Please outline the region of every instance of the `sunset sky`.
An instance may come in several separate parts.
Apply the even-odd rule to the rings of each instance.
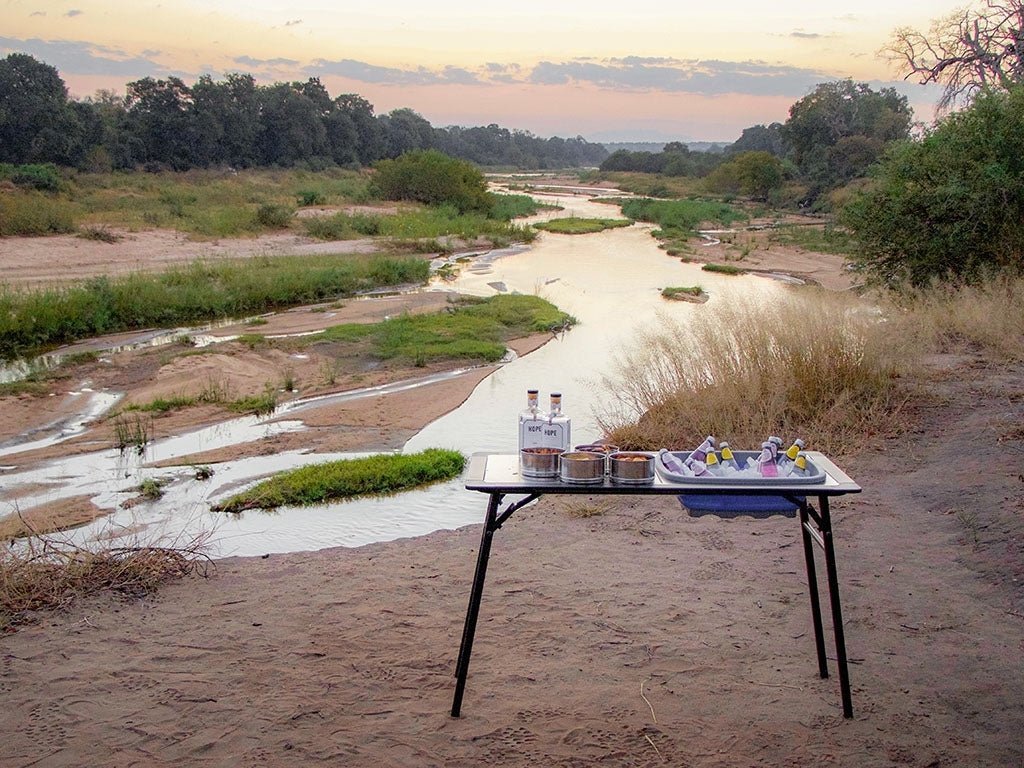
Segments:
[[[265,83],[319,77],[332,95],[357,92],[375,105],[377,113],[410,106],[436,126],[498,124],[542,135],[582,136],[591,140],[734,140],[746,126],[785,120],[790,105],[823,81],[849,77],[877,86],[894,85],[909,97],[917,119],[930,122],[939,90],[905,82],[878,53],[897,26],[925,29],[957,6],[941,0],[862,0],[858,3],[736,0],[729,3],[649,2],[636,6],[617,0],[524,0],[514,3],[402,0],[350,3],[321,0],[138,0],[0,0],[0,54],[26,52],[58,68],[74,98],[90,95],[102,87],[123,92],[126,82],[146,76],[177,76],[190,83],[203,73],[219,78],[228,72],[249,72]]]

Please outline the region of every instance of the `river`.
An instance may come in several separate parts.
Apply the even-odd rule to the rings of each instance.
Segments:
[[[406,453],[436,446],[474,452],[516,452],[517,416],[529,387],[540,388],[543,405],[551,392],[561,392],[564,411],[572,417],[573,443],[585,443],[600,437],[594,414],[615,395],[601,380],[615,370],[616,355],[636,343],[639,332],[657,327],[668,318],[683,320],[694,312],[712,312],[731,296],[762,297],[766,303],[781,286],[774,281],[754,276],[725,276],[702,272],[699,267],[665,255],[650,234],[651,225],[639,224],[590,235],[573,236],[542,233],[529,248],[514,248],[481,255],[464,267],[455,281],[442,287],[484,297],[503,291],[537,294],[575,316],[580,323],[529,355],[509,361],[483,380],[460,407],[427,426],[404,446]],[[294,452],[236,460],[218,465],[212,480],[196,482],[191,469],[152,469],[146,463],[224,444],[234,444],[276,432],[303,429],[299,420],[272,421],[250,417],[152,444],[143,457],[120,455],[115,449],[59,460],[31,472],[3,474],[5,484],[61,483],[60,490],[44,490],[47,500],[86,493],[102,508],[115,508],[125,487],[151,477],[171,480],[161,501],[121,510],[65,535],[83,545],[97,538],[144,542],[184,542],[208,534],[212,556],[253,555],[358,545],[424,534],[481,522],[486,497],[464,490],[461,479],[400,495],[316,506],[226,515],[209,512],[209,505],[260,476],[286,468],[363,454],[309,454]],[[617,208],[574,195],[536,195],[565,209],[541,214],[537,219],[569,215],[606,218],[618,216]],[[700,284],[711,298],[703,305],[665,301],[659,293],[663,287]]]

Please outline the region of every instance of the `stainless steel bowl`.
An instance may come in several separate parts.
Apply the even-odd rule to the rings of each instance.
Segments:
[[[556,478],[559,474],[559,457],[562,452],[559,448],[535,447],[520,449],[520,471],[523,476],[537,478]]]
[[[559,476],[563,482],[571,484],[593,484],[603,482],[605,475],[605,463],[606,459],[603,453],[584,451],[571,451],[560,454],[559,463]]]
[[[651,453],[619,451],[611,454],[608,458],[612,482],[620,484],[632,484],[639,485],[653,482],[655,474],[655,455]]]

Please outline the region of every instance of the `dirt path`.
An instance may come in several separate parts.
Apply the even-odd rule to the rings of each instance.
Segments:
[[[546,500],[518,512],[496,536],[462,719],[449,718],[452,675],[478,539],[479,527],[367,547],[222,561],[208,577],[172,584],[155,597],[135,602],[92,600],[1,640],[6,718],[0,719],[0,763],[12,766],[132,765],[561,766],[1010,766],[1024,763],[1024,667],[1019,663],[1024,644],[1024,485],[1019,474],[1024,446],[1024,366],[997,367],[971,360],[930,380],[909,440],[885,441],[841,463],[865,488],[833,506],[856,718],[842,719],[836,678],[817,678],[798,527],[793,519],[687,517],[672,497]]]

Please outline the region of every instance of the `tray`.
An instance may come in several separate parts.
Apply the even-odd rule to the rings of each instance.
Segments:
[[[760,486],[771,485],[789,486],[795,484],[816,484],[824,482],[828,475],[808,457],[807,462],[808,475],[804,476],[787,475],[775,478],[758,476],[741,476],[734,475],[728,476],[706,475],[698,477],[682,475],[668,469],[664,464],[659,453],[655,460],[655,469],[657,474],[666,481],[682,485],[699,486],[705,485],[734,486],[739,488],[752,485]],[[739,465],[744,468],[747,458],[757,458],[761,451],[734,451],[733,455]],[[689,456],[690,451],[668,451],[681,462]]]

